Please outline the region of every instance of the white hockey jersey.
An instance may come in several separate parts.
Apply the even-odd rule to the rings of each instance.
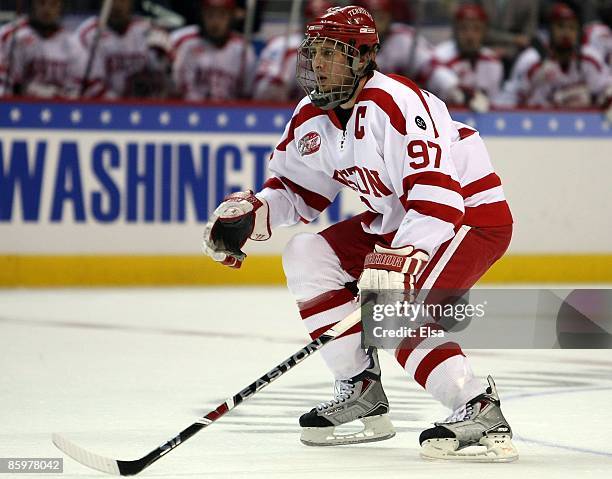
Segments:
[[[467,59],[461,57],[456,44],[455,40],[449,40],[438,45],[434,51],[434,56],[435,68],[445,67],[453,71],[457,77],[459,81],[458,87],[467,92],[480,91],[484,93],[490,98],[496,97],[501,89],[503,78],[503,64],[491,49],[484,47],[481,48],[478,57],[474,63]]]
[[[152,29],[159,29],[153,26],[148,19],[133,17],[124,33],[120,34],[108,27],[102,32],[96,52],[93,71],[104,79],[104,90],[103,95],[108,98],[116,98],[126,96],[129,86],[130,78],[152,64],[151,58],[152,52],[149,47],[148,39]],[[83,48],[89,52],[98,28],[98,17],[91,17],[83,22],[75,32]]]
[[[426,87],[433,92],[440,95],[455,87],[458,81],[455,75],[446,68],[440,68],[434,69],[433,54],[433,49],[424,37],[419,38],[415,47],[415,34],[412,28],[403,24],[395,23],[390,26],[390,31],[382,41],[381,47],[376,56],[376,61],[379,71],[385,74],[397,74],[411,78],[417,83]],[[414,52],[412,60],[411,55],[414,47]]]
[[[462,224],[485,227],[511,224],[512,220],[499,178],[494,172],[484,145],[476,131],[452,120],[443,102],[406,78],[374,72],[359,95],[345,129],[341,126],[335,113],[315,107],[307,96],[299,103],[269,163],[270,176],[259,195],[269,202],[272,227],[312,221],[332,202],[340,190],[345,187],[354,190],[371,213],[370,220],[362,225],[366,232],[386,236],[394,247],[412,245],[431,254],[445,241],[452,237],[456,228]]]
[[[588,45],[597,50],[608,66],[610,68],[612,68],[612,30],[606,24],[595,22],[586,26],[584,30],[583,40],[583,44]]]
[[[297,50],[304,37],[302,33],[295,33],[288,36],[283,35],[272,37],[261,52],[255,75],[255,81],[253,95],[253,99],[264,101],[281,101],[300,100],[304,94],[304,90],[297,84],[296,77]]]
[[[560,64],[553,58],[543,58],[539,52],[533,48],[528,49],[520,55],[514,67],[510,78],[505,84],[501,93],[495,102],[497,106],[512,106],[525,105],[531,107],[555,107],[576,108],[587,107],[597,104],[611,87],[612,83],[612,77],[608,68],[603,61],[596,50],[589,46],[583,46],[571,62],[567,70],[563,70]]]
[[[71,33],[61,28],[48,37],[42,37],[29,24],[26,18],[3,26],[0,30],[0,96],[9,94],[14,91],[14,87],[19,87],[21,95],[45,98],[74,98],[79,95],[82,77],[85,70],[86,61],[86,54]]]
[[[219,48],[201,36],[199,26],[189,26],[176,31],[172,34],[171,39],[173,58],[173,79],[180,95],[184,99],[192,101],[213,100],[232,100],[251,96],[255,64],[255,53],[251,44],[245,49],[244,38],[239,34],[231,33],[229,38],[223,46]]]

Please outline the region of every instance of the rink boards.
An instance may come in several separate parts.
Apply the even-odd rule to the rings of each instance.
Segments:
[[[0,285],[165,284],[282,283],[283,277],[280,259],[284,243],[298,231],[316,231],[363,210],[359,198],[346,189],[316,223],[275,231],[271,241],[250,245],[246,267],[238,272],[224,270],[200,255],[201,230],[210,213],[228,192],[260,188],[267,176],[267,162],[291,115],[291,109],[241,105],[231,107],[140,104],[54,103],[4,103],[0,108]],[[501,177],[515,220],[515,233],[509,253],[484,279],[496,282],[612,282],[612,221],[608,208],[612,164],[609,152],[612,146],[612,131],[599,113],[508,112],[477,115],[457,111],[452,116],[479,129],[487,143],[495,166]]]

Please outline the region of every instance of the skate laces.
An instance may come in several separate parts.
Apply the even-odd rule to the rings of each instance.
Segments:
[[[469,403],[462,406],[456,410],[448,417],[440,423],[445,424],[454,423],[470,419],[474,411],[474,407],[473,403]]]
[[[352,395],[354,391],[355,385],[350,381],[338,380],[340,381],[336,381],[334,388],[335,392],[335,395],[333,399],[323,402],[316,406],[317,410],[323,410],[337,405],[349,399]]]

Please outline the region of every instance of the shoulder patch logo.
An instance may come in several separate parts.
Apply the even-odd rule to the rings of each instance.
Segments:
[[[305,135],[299,140],[297,148],[301,156],[304,156],[312,154],[316,152],[320,149],[321,142],[321,138],[319,134],[315,131],[311,131]]]
[[[416,116],[415,121],[416,125],[423,130],[426,130],[427,127],[425,122],[422,117],[418,116]]]

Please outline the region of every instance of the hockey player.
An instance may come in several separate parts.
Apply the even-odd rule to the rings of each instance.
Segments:
[[[300,102],[269,162],[271,176],[259,193],[245,192],[232,194],[215,210],[204,231],[204,252],[229,267],[239,268],[246,256],[241,250],[247,239],[264,241],[276,227],[314,220],[345,187],[357,192],[368,210],[316,234],[302,233],[293,237],[283,252],[283,264],[290,292],[295,296],[304,324],[313,339],[360,307],[355,298],[358,290],[399,290],[409,292],[438,288],[469,289],[505,251],[511,238],[512,220],[499,177],[494,173],[485,147],[477,131],[452,120],[443,102],[404,77],[380,74],[375,67],[379,40],[371,14],[360,6],[330,8],[324,15],[307,25],[296,76],[309,95]],[[450,418],[421,433],[420,439],[425,457],[507,461],[518,458],[510,440],[512,431],[503,416],[494,383],[491,378],[487,388],[475,377],[460,346],[439,338],[426,338],[399,346],[394,354],[402,367],[437,400],[454,411]],[[360,348],[360,323],[320,350],[335,379],[335,396],[300,417],[303,443],[311,445],[331,445],[383,440],[394,435],[375,351]],[[366,425],[361,433],[340,435],[334,427],[360,419]],[[468,454],[462,449],[474,445],[487,446],[487,450]]]
[[[565,108],[580,108],[598,106],[607,109],[612,119],[612,112],[609,107],[612,96],[612,77],[608,68],[603,61],[598,52],[588,45],[580,46],[579,42],[581,27],[577,14],[567,4],[557,3],[552,6],[550,13],[550,37],[547,51],[541,52],[531,47],[520,55],[514,68],[511,77],[506,83],[497,103],[502,106],[556,107]]]
[[[597,50],[606,63],[608,68],[612,68],[612,0],[599,0],[598,11],[600,21],[593,21],[584,28],[583,44],[588,45]]]
[[[377,55],[377,64],[380,72],[387,74],[399,74],[411,78],[418,84],[441,96],[447,96],[458,83],[457,76],[445,67],[440,66],[434,70],[433,48],[425,38],[416,36],[414,29],[404,24],[392,22],[392,0],[361,0],[360,4],[373,14],[380,40],[380,49]]]
[[[273,101],[277,102],[298,101],[303,97],[303,89],[297,84],[295,75],[297,50],[303,39],[301,31],[271,38],[261,53],[255,76],[253,99],[263,101]],[[326,0],[306,0],[304,10],[304,15],[306,23],[322,14],[333,5]]]
[[[476,4],[463,4],[457,8],[454,16],[453,29],[454,38],[442,43],[435,48],[434,53],[436,68],[443,67],[451,69],[456,75],[459,83],[455,86],[450,85],[445,89],[448,93],[443,99],[448,103],[460,106],[466,106],[477,112],[489,111],[490,99],[496,97],[499,93],[503,78],[503,64],[493,50],[483,46],[488,20],[487,15],[483,8]]]
[[[151,24],[150,20],[133,15],[133,0],[113,0],[107,25],[101,35],[95,54],[92,71],[104,78],[102,95],[107,98],[138,97],[165,97],[171,87],[166,79],[168,66],[169,40],[168,34],[162,29]],[[83,22],[77,29],[76,34],[84,49],[90,54],[98,26],[99,17],[91,17]]]
[[[255,64],[255,54],[251,45],[246,45],[243,37],[231,30],[236,0],[203,0],[202,20],[203,24],[203,31],[197,26],[188,26],[173,33],[171,38],[173,57],[173,78],[180,97],[190,101],[213,100],[229,100],[249,97],[251,93]]]
[[[73,98],[78,96],[82,75],[85,69],[86,57],[85,52],[81,49],[71,33],[67,31],[60,25],[63,2],[59,0],[33,0],[30,15],[26,18],[20,18],[0,29],[0,96],[9,95],[19,95],[46,98]]]

